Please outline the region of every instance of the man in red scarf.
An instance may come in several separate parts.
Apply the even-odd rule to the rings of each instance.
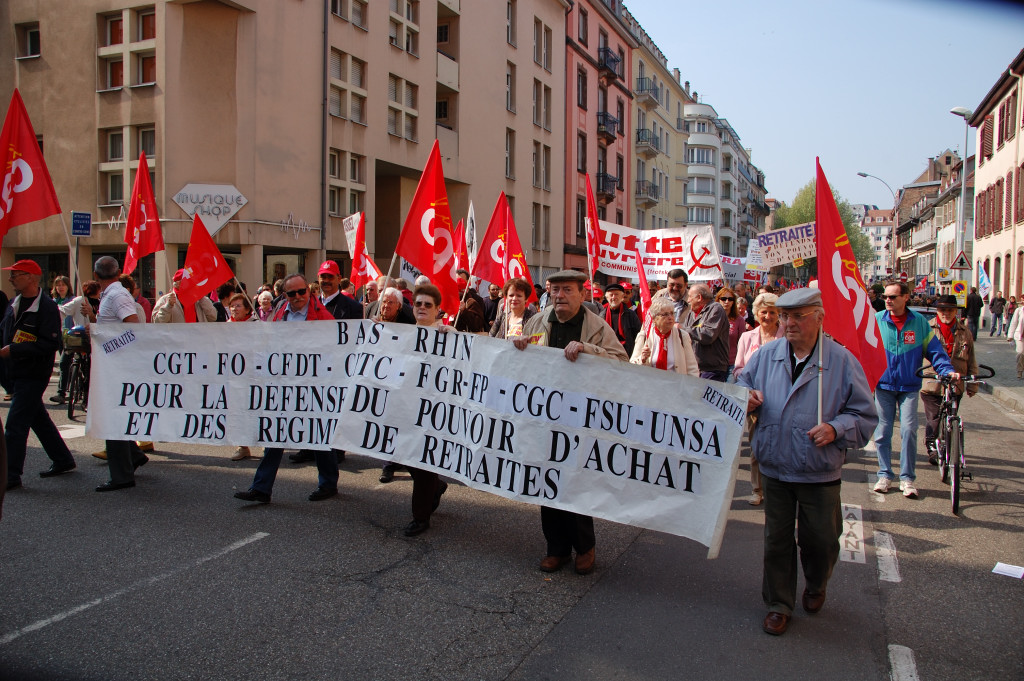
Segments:
[[[642,327],[642,323],[636,313],[625,304],[626,294],[623,286],[617,283],[612,283],[605,288],[605,296],[607,303],[603,311],[603,316],[606,323],[611,327],[619,341],[625,348],[627,355],[632,356],[636,337]]]

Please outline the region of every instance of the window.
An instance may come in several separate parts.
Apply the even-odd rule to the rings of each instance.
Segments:
[[[16,26],[17,49],[17,59],[23,59],[39,57],[41,53],[40,31],[38,23],[30,23],[26,24],[21,24]]]
[[[156,56],[152,54],[147,55],[139,55],[137,59],[137,65],[138,69],[136,85],[148,85],[155,84],[156,80]]]
[[[350,120],[354,123],[366,125],[366,97],[353,93],[350,98]]]
[[[620,153],[616,158],[616,167],[617,189],[622,192],[624,186],[624,158]]]
[[[350,22],[355,26],[366,29],[367,25],[366,20],[368,14],[367,11],[367,0],[351,0],[351,7]]]
[[[331,0],[331,13],[339,17],[345,18],[344,9],[342,0]]]
[[[694,127],[695,132],[700,133],[708,133],[708,122],[700,120],[695,122]]]
[[[551,131],[552,90],[549,86],[545,86],[543,92],[543,127],[547,130]]]
[[[342,104],[342,91],[338,88],[331,85],[329,93],[329,100],[328,111],[331,116],[339,117],[343,117]]]
[[[533,203],[531,215],[532,237],[532,245],[535,250],[549,250],[550,214],[550,207],[537,203]]]
[[[392,46],[400,47],[402,43],[401,36],[403,32],[401,24],[393,19],[389,20],[389,41]]]
[[[124,192],[123,190],[124,182],[122,173],[119,172],[115,173],[106,173],[106,192],[105,201],[107,205],[113,205],[122,203],[124,199]]]
[[[616,116],[619,122],[618,133],[620,136],[624,136],[626,127],[624,102],[621,98],[617,98],[616,111]]]
[[[118,15],[107,17],[105,25],[104,45],[108,46],[115,45],[123,44],[123,18],[119,13]]]
[[[389,106],[388,113],[388,133],[397,136],[402,136],[411,141],[417,141],[417,116],[418,86],[393,74],[389,74],[388,85]]]
[[[617,76],[621,79],[625,79],[625,64],[626,62],[624,49],[620,47],[618,50],[618,55],[619,61],[616,68],[616,72]]]
[[[553,32],[551,28],[545,26],[544,31],[543,58],[543,68],[550,72],[551,70],[551,60],[553,45]]]
[[[329,75],[331,79],[342,81],[344,80],[343,67],[344,53],[338,50],[332,48],[330,51],[329,64]]]
[[[361,211],[362,209],[364,192],[349,190],[349,214],[353,214]]]
[[[714,150],[713,149],[694,147],[689,147],[687,150],[687,163],[692,164],[700,164],[713,165],[715,161]]]
[[[354,58],[351,59],[350,76],[350,82],[352,86],[360,88],[366,87],[364,85],[365,68],[366,63],[361,60]]]
[[[109,90],[123,88],[123,61],[120,59],[112,59],[110,60],[104,60],[105,72],[105,81],[102,85],[102,89]]]
[[[577,106],[585,110],[587,109],[587,74],[584,68],[580,67],[577,72]]]
[[[349,180],[354,183],[363,184],[363,173],[362,169],[364,163],[365,157],[355,154],[350,154],[349,163]]]
[[[515,149],[515,132],[511,129],[506,129],[505,142],[505,176],[510,179],[515,179],[514,155]]]
[[[139,151],[145,153],[148,158],[152,158],[156,156],[155,145],[155,128],[151,127],[144,127],[139,128],[138,137]]]
[[[328,168],[328,173],[331,178],[341,179],[341,152],[336,149],[329,149]]]
[[[587,138],[585,133],[579,132],[577,138],[577,168],[578,172],[585,173],[587,172]]]
[[[437,27],[437,44],[447,44],[450,39],[450,24],[444,23],[446,24],[439,24]]]
[[[532,162],[532,183],[534,187],[540,187],[542,182],[541,175],[541,143],[537,141],[533,141]]]
[[[120,129],[107,131],[107,154],[106,161],[120,161],[124,159],[123,137],[123,133]]]
[[[149,10],[147,11],[140,11],[138,14],[138,40],[140,41],[156,39],[156,20],[155,11]]]
[[[582,7],[579,8],[578,25],[578,39],[581,44],[586,45],[588,44],[588,11]]]
[[[516,112],[515,101],[516,103],[515,83],[516,69],[515,65],[510,62],[507,62],[506,75],[506,109],[511,112]]]
[[[507,0],[506,17],[506,36],[508,45],[516,46],[516,0]]]
[[[388,108],[387,129],[388,134],[394,136],[400,136],[399,125],[400,112],[394,109]]]
[[[586,237],[586,221],[587,215],[586,202],[584,197],[577,196],[576,203],[576,237]]]
[[[435,117],[440,121],[449,119],[449,100],[447,99],[436,100]]]
[[[542,83],[538,80],[534,78],[532,92],[532,105],[533,121],[534,125],[541,126],[543,121],[543,88]]]
[[[415,56],[419,54],[418,41],[418,31],[410,30],[406,30],[405,39],[405,51]]]
[[[334,216],[340,216],[341,212],[342,194],[342,188],[332,186],[329,188],[328,195],[328,213]]]
[[[542,21],[535,17],[534,21],[533,42],[533,59],[536,64],[542,64],[543,56],[543,42],[544,26]]]
[[[542,185],[544,190],[550,191],[551,165],[551,147],[544,145],[542,149]]]

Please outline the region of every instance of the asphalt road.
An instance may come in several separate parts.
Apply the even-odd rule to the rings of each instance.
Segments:
[[[76,472],[44,481],[35,476],[49,462],[31,439],[24,488],[8,494],[0,527],[0,681],[162,679],[650,679],[825,678],[925,680],[1024,679],[1024,581],[991,573],[997,561],[1024,566],[1024,419],[983,395],[964,403],[973,480],[965,484],[962,514],[955,518],[935,468],[919,464],[918,501],[870,492],[876,464],[872,453],[855,452],[844,472],[843,502],[849,505],[850,545],[832,580],[825,609],[813,617],[798,610],[787,634],[776,639],[760,631],[764,610],[760,599],[761,509],[747,505],[747,466],[744,458],[721,554],[710,562],[703,546],[675,537],[598,520],[598,570],[585,578],[567,570],[550,576],[535,570],[543,551],[538,509],[451,484],[428,532],[411,540],[400,533],[410,516],[411,481],[403,474],[381,486],[377,461],[350,455],[342,467],[340,497],[313,504],[304,498],[315,486],[315,467],[284,464],[270,506],[246,505],[231,494],[248,486],[257,461],[230,462],[231,449],[160,444],[132,490],[98,495],[92,488],[107,479],[105,464],[88,454],[102,446],[53,409],[80,464]]]

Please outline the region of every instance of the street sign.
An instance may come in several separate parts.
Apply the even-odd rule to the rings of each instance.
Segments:
[[[91,223],[92,217],[91,213],[72,211],[72,226],[71,235],[77,237],[91,237]]]
[[[903,271],[901,272],[900,273],[900,281],[903,282],[907,282],[909,277],[908,278],[908,273],[904,271]]]
[[[953,273],[950,269],[946,268],[938,268],[937,273],[937,282],[947,282],[952,280]]]
[[[952,281],[951,290],[956,297],[958,307],[966,307],[967,287],[967,282],[962,280]]]
[[[971,270],[972,268],[970,263],[966,257],[964,251],[960,251],[960,252],[953,261],[953,262],[948,269],[963,270]]]

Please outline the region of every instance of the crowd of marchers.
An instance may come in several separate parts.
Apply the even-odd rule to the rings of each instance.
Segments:
[[[929,301],[937,314],[929,319],[915,310],[908,285],[897,282],[868,292],[886,353],[887,369],[876,386],[869,386],[863,368],[848,350],[821,332],[826,311],[818,289],[763,286],[751,291],[743,281],[731,286],[689,281],[685,269],[670,270],[664,283],[653,282],[649,304],[630,283],[593,284],[584,273],[568,269],[548,276],[542,287],[517,278],[483,287],[460,269],[461,304],[457,310],[441,310],[442,293],[423,276],[411,283],[385,276],[366,284],[360,296],[334,260],[323,262],[314,281],[295,273],[250,293],[235,279],[185,311],[175,292],[184,272],[176,272],[172,290],[151,304],[114,258],[105,255],[94,262],[94,277],[74,292],[67,277],[56,276],[49,292],[41,287],[42,269],[32,260],[21,260],[6,269],[16,298],[1,301],[5,310],[0,327],[0,382],[10,403],[3,440],[0,495],[22,488],[29,431],[34,432],[51,465],[38,473],[44,479],[72,472],[77,463],[49,415],[44,398],[59,354],[59,377],[52,404],[68,401],[68,368],[74,353],[89,349],[67,341],[93,324],[119,323],[252,322],[288,323],[338,319],[358,319],[428,326],[510,340],[518,350],[532,344],[558,348],[567,362],[583,354],[637,364],[706,380],[735,383],[748,390],[751,504],[765,509],[762,595],[768,611],[762,626],[768,634],[784,634],[796,608],[798,550],[805,583],[800,606],[812,615],[824,607],[828,583],[839,555],[841,471],[848,451],[875,441],[879,467],[875,493],[885,493],[897,482],[904,498],[915,499],[919,399],[925,404],[925,451],[933,464],[939,400],[938,383],[917,377],[922,365],[955,379],[977,371],[974,343],[981,308],[973,291],[963,320],[951,295]],[[546,550],[537,568],[552,573],[570,564],[584,576],[596,568],[596,535],[591,516],[542,506],[541,523]],[[110,441],[92,456],[106,460],[110,478],[95,488],[98,493],[135,488],[137,470],[148,463],[154,442]],[[412,519],[402,532],[411,537],[427,531],[449,485],[434,472],[410,468]],[[317,485],[307,498],[316,503],[337,496],[343,451],[299,450],[288,456],[293,463],[316,462]],[[250,486],[234,496],[248,503],[269,504],[285,450],[268,446],[263,452]],[[986,305],[1017,345],[1019,377],[1023,352],[1021,311],[1014,300],[998,302],[998,294]],[[897,412],[902,420],[898,477],[893,468],[892,431]],[[380,483],[394,481],[396,466],[387,463],[380,472]],[[248,447],[237,447],[229,457],[237,462],[255,455]],[[92,409],[102,409],[102,400],[92,400]]]

